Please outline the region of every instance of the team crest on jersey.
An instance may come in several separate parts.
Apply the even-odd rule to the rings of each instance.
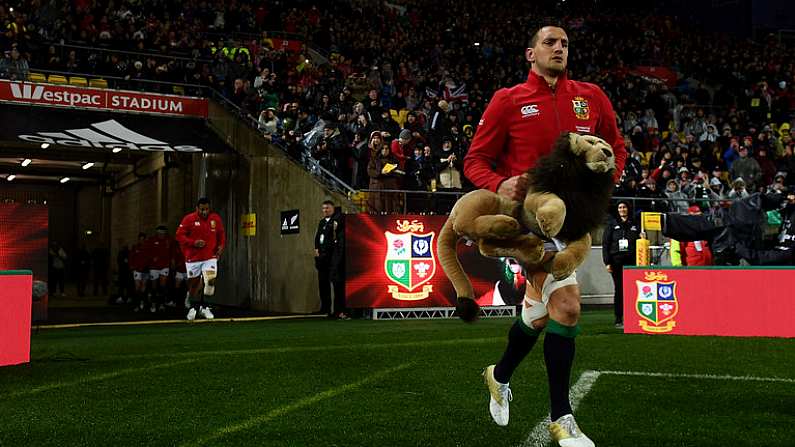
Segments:
[[[411,229],[402,227],[399,221],[398,230],[409,230],[402,233],[384,232],[387,246],[384,266],[386,275],[394,284],[388,286],[388,292],[395,300],[414,301],[426,299],[434,286],[427,284],[435,275],[436,263],[433,251],[435,232],[425,233],[418,233],[411,230],[418,227],[413,225]],[[422,227],[419,223],[420,232]]]
[[[669,281],[667,275],[660,272],[645,272],[645,281],[636,281],[637,288],[636,309],[637,314],[642,318],[639,322],[641,329],[647,332],[656,333],[670,332],[676,325],[674,318],[678,312],[678,301],[676,295],[676,281]]]
[[[590,117],[590,109],[588,100],[580,96],[576,96],[572,101],[573,106],[573,110],[577,118],[581,120],[588,120]]]

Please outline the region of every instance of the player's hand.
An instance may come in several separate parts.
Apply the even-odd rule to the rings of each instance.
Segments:
[[[497,193],[512,200],[519,201],[523,200],[527,192],[529,179],[528,174],[523,174],[518,176],[513,176],[502,182],[498,188]]]
[[[206,242],[202,240],[197,240],[194,242],[194,246],[198,248],[203,248],[206,244]]]
[[[606,265],[606,269],[608,273],[612,273],[613,271],[611,266],[610,265]]]

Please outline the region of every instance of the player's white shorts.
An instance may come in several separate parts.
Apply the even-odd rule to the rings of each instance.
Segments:
[[[576,272],[573,272],[570,276],[557,282],[552,274],[547,274],[541,290],[541,301],[544,305],[537,304],[537,301],[527,296],[527,291],[523,303],[521,315],[524,323],[529,327],[534,327],[530,324],[534,321],[547,315],[546,307],[552,293],[561,288],[571,285],[577,285]],[[528,283],[528,289],[532,288]]]
[[[135,281],[147,281],[149,278],[149,272],[133,271],[133,277]]]
[[[193,262],[186,262],[187,278],[194,278],[200,276],[203,272],[208,271],[212,271],[217,272],[218,269],[217,264],[217,259],[213,258],[208,260]]]
[[[178,281],[184,281],[186,277],[186,272],[181,272],[177,271],[176,273],[175,271],[175,279]]]
[[[157,280],[162,277],[168,277],[170,272],[169,268],[166,268],[162,269],[150,269],[149,273],[150,279],[154,281]]]

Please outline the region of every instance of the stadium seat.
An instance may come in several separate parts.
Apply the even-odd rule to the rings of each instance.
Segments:
[[[46,76],[40,73],[29,72],[28,76],[28,80],[32,82],[46,82]]]
[[[69,84],[72,85],[77,86],[84,87],[88,86],[88,82],[86,78],[82,77],[73,76],[69,78]]]
[[[106,80],[101,78],[98,78],[94,79],[90,79],[89,82],[89,86],[91,87],[100,88],[104,88],[102,89],[108,88],[108,84]]]
[[[68,84],[68,80],[65,76],[59,75],[50,74],[48,77],[48,82],[54,84],[61,84],[63,85]]]

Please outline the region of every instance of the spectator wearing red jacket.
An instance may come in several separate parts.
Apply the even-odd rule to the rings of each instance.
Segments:
[[[225,233],[221,217],[216,213],[211,211],[209,198],[203,197],[198,200],[196,211],[185,216],[182,220],[176,233],[176,238],[179,243],[185,258],[189,292],[192,306],[187,315],[187,320],[193,320],[198,313],[205,318],[210,319],[214,318],[210,308],[204,305],[204,296],[213,296],[215,289],[215,284],[218,272],[217,262],[225,247]],[[204,294],[199,292],[204,280]]]
[[[174,246],[177,244],[168,234],[168,230],[166,226],[162,225],[156,228],[156,234],[145,241],[146,251],[149,258],[149,278],[152,290],[154,295],[154,299],[150,305],[150,312],[156,312],[158,305],[161,311],[164,310],[165,299],[167,292],[168,279],[170,274],[170,268],[172,263]],[[170,307],[174,303],[169,303]]]
[[[679,252],[672,254],[673,265],[692,266],[709,266],[713,265],[713,256],[708,241],[704,240],[698,241],[677,241],[671,240],[671,252]],[[701,214],[701,210],[696,204],[688,208],[688,214],[695,215]],[[675,262],[677,258],[681,262]]]
[[[146,299],[147,284],[149,276],[148,269],[148,256],[146,242],[147,238],[145,233],[141,232],[138,235],[138,242],[131,247],[129,257],[129,266],[133,273],[133,277],[135,285],[134,294],[137,301],[135,311],[143,310]]]

